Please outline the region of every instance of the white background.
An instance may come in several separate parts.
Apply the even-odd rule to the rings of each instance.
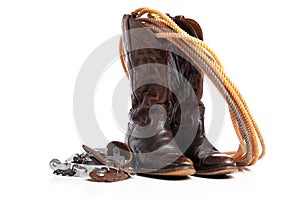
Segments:
[[[177,199],[191,198],[200,199],[208,198],[249,199],[265,197],[269,198],[276,197],[288,199],[298,199],[299,195],[296,190],[299,186],[299,127],[299,56],[300,34],[299,21],[300,17],[299,6],[296,0],[274,1],[178,1],[91,1],[62,0],[42,1],[1,0],[0,5],[0,104],[1,162],[0,166],[1,176],[1,197],[7,199],[93,199],[115,198],[130,199],[154,199],[158,198]],[[48,166],[48,161],[54,157],[63,159],[75,152],[81,152],[80,142],[73,119],[73,93],[75,81],[82,64],[90,53],[105,40],[121,32],[120,26],[122,15],[144,6],[152,7],[172,15],[181,14],[196,20],[201,24],[206,42],[221,58],[228,74],[240,89],[263,133],[267,147],[266,157],[260,161],[247,172],[236,173],[231,179],[209,179],[193,177],[186,180],[170,181],[138,177],[122,182],[110,184],[89,182],[81,179],[54,176]],[[237,142],[227,114],[222,136],[217,146],[222,150],[232,150],[232,141]],[[106,123],[111,125],[113,134],[117,134],[110,112],[101,112],[96,110],[97,115],[107,115]],[[117,74],[122,74],[121,66],[116,62]],[[119,140],[124,137],[120,130]],[[206,114],[211,115],[209,107]]]

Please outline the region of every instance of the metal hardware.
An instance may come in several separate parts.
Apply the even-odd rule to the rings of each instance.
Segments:
[[[109,182],[122,180],[130,177],[135,174],[134,170],[129,167],[119,167],[127,161],[124,156],[120,155],[120,151],[117,147],[113,149],[113,156],[107,156],[107,148],[92,149],[84,145],[84,149],[89,151],[85,153],[78,154],[74,154],[67,159],[64,163],[57,159],[52,159],[49,163],[50,168],[53,170],[55,175],[70,176],[85,178],[90,177],[94,179],[96,173],[96,179],[101,179],[101,180]],[[94,175],[91,176],[91,172],[97,172],[92,174]],[[98,164],[102,162],[104,164]],[[106,180],[106,176],[108,177]]]

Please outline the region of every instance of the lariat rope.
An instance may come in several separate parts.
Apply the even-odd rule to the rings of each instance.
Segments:
[[[164,38],[175,44],[178,48],[188,55],[198,68],[204,72],[216,87],[223,97],[228,105],[231,119],[234,128],[240,143],[237,151],[228,152],[226,153],[231,154],[239,166],[247,166],[255,164],[257,160],[261,159],[265,154],[265,146],[263,138],[259,129],[246,103],[241,94],[229,78],[224,71],[223,65],[218,57],[204,42],[197,38],[190,35],[179,27],[168,15],[156,10],[148,8],[141,8],[132,12],[135,14],[136,20],[142,21],[146,27],[153,29],[157,38]],[[125,65],[122,49],[122,41],[120,41],[120,55],[122,66],[128,78],[128,72]],[[141,17],[146,13],[148,18]]]

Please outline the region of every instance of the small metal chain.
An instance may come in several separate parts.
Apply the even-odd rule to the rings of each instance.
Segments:
[[[88,161],[88,155],[87,153],[84,153],[80,154],[75,154],[73,155],[68,159],[65,161],[67,162],[62,164],[58,159],[54,159],[50,161],[50,166],[53,170],[54,168],[53,174],[57,175],[68,176],[74,176],[76,173],[77,172],[75,168],[70,164],[72,163],[83,164],[87,159]]]
[[[84,154],[77,154],[74,156],[73,157],[73,163],[77,163],[82,164],[87,158],[87,154],[86,153]]]
[[[58,170],[54,170],[53,174],[57,175],[68,176],[74,176],[76,172],[77,171],[75,171],[71,169],[62,170],[60,169],[56,169]]]

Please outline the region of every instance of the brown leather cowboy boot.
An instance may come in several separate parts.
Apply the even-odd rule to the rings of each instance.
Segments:
[[[126,142],[133,152],[135,156],[135,167],[138,173],[155,175],[178,176],[190,175],[195,173],[193,162],[184,155],[175,142],[170,125],[171,114],[168,110],[170,106],[170,99],[168,84],[168,65],[169,54],[167,50],[170,42],[164,39],[157,39],[152,31],[145,28],[143,24],[130,15],[124,15],[122,25],[122,43],[126,67],[129,73],[129,78],[131,86],[131,91],[132,107],[129,113],[130,120],[126,137]]]
[[[188,91],[185,84],[179,79],[175,79],[172,81],[173,87],[183,91],[187,91],[184,99],[179,102],[174,94],[171,95],[171,100],[173,104],[173,112],[171,122],[172,133],[175,133],[177,143],[186,156],[192,160],[194,164],[194,168],[196,169],[196,174],[201,175],[223,175],[237,171],[236,163],[231,157],[218,151],[208,140],[205,135],[204,124],[204,114],[205,108],[201,100],[203,91],[203,72],[202,72],[186,58],[181,57],[173,54],[175,60],[177,60],[176,70],[188,81],[193,89],[196,96],[196,101],[191,100],[192,96]],[[201,28],[197,22],[191,19],[185,18],[181,15],[176,17],[172,18],[180,27],[191,35],[200,39],[203,40],[203,36]],[[197,116],[191,116],[191,114],[194,109],[199,109],[200,114]],[[180,109],[182,104],[185,104],[185,112]],[[196,125],[196,129],[192,130]],[[178,132],[180,127],[180,134]]]

